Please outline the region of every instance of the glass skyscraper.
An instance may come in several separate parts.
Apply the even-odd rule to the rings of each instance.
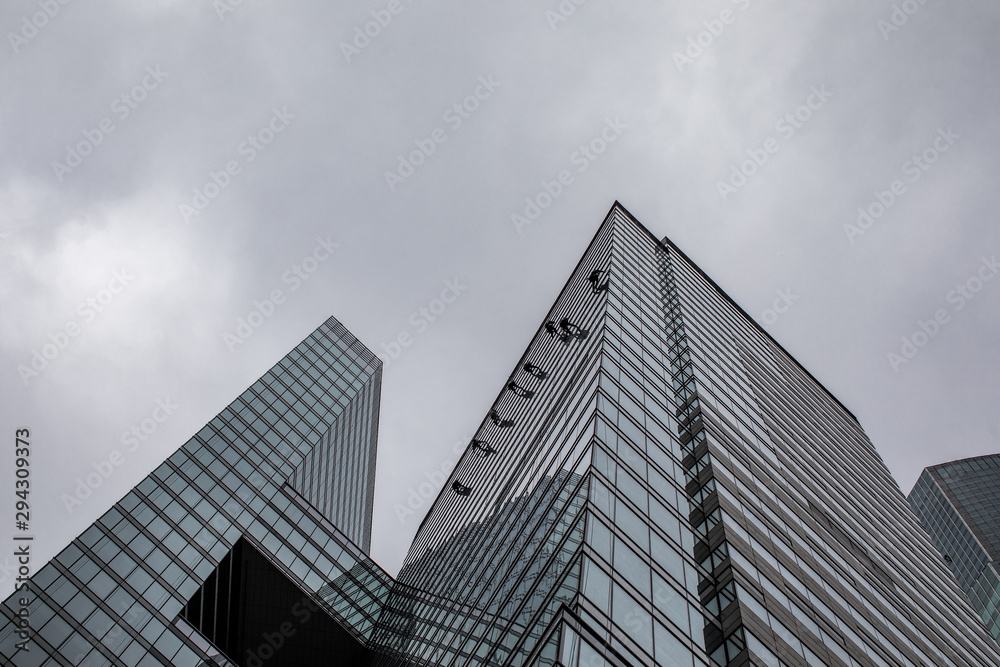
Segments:
[[[980,625],[855,417],[667,239],[659,240],[616,203],[517,365],[419,529],[377,635],[385,664],[621,666],[628,665],[893,666],[1000,665],[1000,654]]]
[[[1000,454],[954,461],[926,468],[909,494],[908,500],[943,558],[994,638],[1000,640],[1000,532]]]
[[[354,544],[366,545],[380,368],[376,359],[331,319],[33,578],[41,599],[33,614],[41,653],[65,656],[46,664],[70,664],[88,650],[98,665],[198,664],[283,665],[653,667],[918,667],[1000,665],[1000,655],[854,416],[666,238],[660,241],[616,202],[512,372],[420,526],[398,577],[393,581]],[[9,657],[16,638],[10,624],[0,631],[0,651]]]
[[[373,475],[382,363],[332,317],[274,366],[81,535],[31,578],[29,622],[34,634],[23,651],[15,625],[19,592],[1,605],[0,656],[18,667],[81,665],[85,667],[224,664],[255,665],[307,664],[324,656],[341,655],[339,665],[366,664],[368,639],[393,580],[367,557],[373,500]]]

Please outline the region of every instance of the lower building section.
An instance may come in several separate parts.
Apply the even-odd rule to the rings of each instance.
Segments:
[[[337,656],[337,664],[346,667],[364,667],[370,663],[370,653],[365,646],[345,630],[246,540],[240,540],[184,608],[180,617],[215,645],[232,663],[241,667],[259,667],[265,663],[271,667],[296,667],[302,665],[323,665],[332,656]]]
[[[531,667],[632,667],[634,663],[627,657],[623,655],[602,637],[602,633],[590,626],[580,613],[579,607],[572,609],[564,605],[553,620],[530,660],[526,663]],[[675,657],[680,658],[679,652]]]

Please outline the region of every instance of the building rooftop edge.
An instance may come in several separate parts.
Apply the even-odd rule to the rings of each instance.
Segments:
[[[1000,458],[1000,453],[981,455],[948,461],[925,467],[924,470],[933,471],[960,463],[977,460],[996,458]]]
[[[755,327],[813,381],[842,409],[860,426],[860,422],[854,414],[826,387],[770,334],[762,327],[724,290],[694,261],[666,236],[662,239],[658,238],[616,199],[605,220],[617,209],[632,221],[650,237],[660,245],[675,251],[685,259],[723,298],[737,309]]]

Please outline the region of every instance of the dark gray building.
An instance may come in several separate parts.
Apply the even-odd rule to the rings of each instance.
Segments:
[[[616,202],[511,374],[421,525],[395,582],[354,544],[366,544],[380,367],[375,357],[333,320],[322,326],[33,578],[34,653],[13,658],[22,665],[197,665],[200,661],[253,667],[287,665],[653,667],[918,667],[1000,665],[1000,651],[983,628],[855,417],[667,239],[660,241]],[[14,656],[14,606],[7,600],[0,654]]]
[[[1000,454],[954,461],[925,468],[909,495],[908,500],[943,558],[994,638],[1000,639],[1000,522]]]

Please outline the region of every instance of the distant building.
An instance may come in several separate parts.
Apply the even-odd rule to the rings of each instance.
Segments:
[[[907,498],[943,558],[994,638],[1000,640],[1000,517],[1000,454],[954,461],[925,468]]]

